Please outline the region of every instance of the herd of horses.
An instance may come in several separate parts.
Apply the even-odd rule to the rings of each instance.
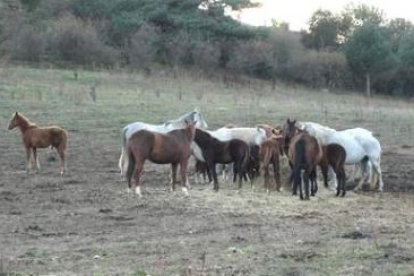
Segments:
[[[158,125],[137,122],[126,125],[122,130],[122,144],[119,165],[122,180],[126,178],[128,185],[128,192],[135,188],[135,193],[142,197],[140,177],[146,160],[159,164],[171,164],[171,184],[173,190],[177,181],[177,170],[180,165],[180,179],[183,192],[187,195],[189,186],[188,175],[189,157],[194,156],[196,160],[196,173],[201,172],[214,184],[214,190],[219,191],[219,183],[215,164],[233,164],[233,182],[237,181],[240,189],[243,181],[250,178],[250,182],[262,172],[264,176],[264,184],[267,192],[274,189],[279,191],[281,187],[279,163],[281,157],[287,157],[291,168],[290,180],[293,194],[299,193],[301,199],[308,199],[318,192],[316,167],[320,167],[326,188],[328,184],[328,173],[330,171],[337,188],[336,196],[346,196],[345,183],[345,165],[360,164],[362,169],[362,176],[356,189],[360,189],[368,177],[371,181],[371,186],[378,184],[379,191],[383,191],[383,183],[380,165],[381,147],[379,142],[370,131],[362,128],[356,128],[339,131],[313,122],[299,122],[287,119],[282,127],[273,127],[269,125],[258,125],[254,127],[237,127],[228,125],[216,130],[208,130],[208,124],[198,108],[177,118]],[[62,176],[65,168],[65,152],[68,136],[67,131],[57,126],[47,127],[39,127],[17,111],[9,122],[9,130],[18,127],[21,131],[27,157],[27,171],[30,172],[34,160],[37,172],[40,168],[37,156],[37,148],[55,147],[61,159],[60,170]],[[272,186],[269,170],[272,165],[276,187]]]

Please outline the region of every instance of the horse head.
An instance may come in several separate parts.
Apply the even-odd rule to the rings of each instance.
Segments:
[[[282,133],[285,138],[285,140],[289,141],[296,133],[298,129],[296,125],[296,120],[290,120],[290,118],[288,118],[285,125],[283,126]]]
[[[18,112],[15,112],[15,113],[12,118],[10,122],[9,123],[8,130],[14,129],[18,124],[18,119],[19,115]]]
[[[190,141],[193,141],[195,136],[196,131],[197,121],[193,121],[185,120],[186,128],[188,134],[189,134],[188,138],[189,136]]]
[[[196,127],[203,129],[207,129],[208,127],[208,125],[204,118],[204,117],[201,112],[200,112],[198,108],[195,108],[193,112],[191,114],[192,121],[196,121],[197,123]]]

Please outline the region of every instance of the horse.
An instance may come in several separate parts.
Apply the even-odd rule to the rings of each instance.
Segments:
[[[289,163],[292,169],[292,173],[291,177],[294,183],[293,188],[293,195],[297,195],[297,190],[299,187],[300,195],[300,199],[309,200],[309,182],[313,176],[316,176],[316,167],[319,163],[322,157],[322,150],[316,138],[303,131],[302,131],[295,127],[296,120],[292,121],[288,119],[283,131],[283,136],[288,147],[288,155]],[[302,168],[304,171],[303,176],[305,192],[305,197],[303,197],[302,182],[301,174]],[[317,190],[317,187],[312,185],[311,190],[311,195],[314,196]],[[310,184],[314,184],[312,180]]]
[[[122,181],[125,172],[128,165],[127,163],[126,148],[127,140],[135,133],[141,130],[146,130],[154,132],[162,133],[166,133],[172,130],[186,127],[186,122],[196,122],[196,126],[203,129],[207,129],[208,125],[201,112],[196,108],[191,112],[187,113],[181,116],[177,119],[168,121],[162,124],[157,125],[141,122],[137,122],[131,123],[122,128],[122,140],[121,153],[118,164],[120,171],[121,179]]]
[[[217,177],[216,166],[217,163],[222,164],[234,163],[234,170],[233,183],[239,175],[238,187],[241,188],[242,179],[249,157],[249,145],[245,142],[239,139],[232,139],[224,142],[217,139],[208,132],[200,129],[196,129],[194,141],[201,150],[205,161],[207,164],[208,170],[212,175],[214,183],[214,190],[219,191],[219,185]],[[212,176],[208,173],[210,181]]]
[[[325,145],[333,143],[336,143],[342,146],[346,152],[346,157],[345,164],[351,165],[360,163],[363,169],[363,175],[355,189],[356,190],[360,190],[366,179],[369,166],[371,164],[374,174],[371,180],[371,186],[373,186],[379,182],[378,189],[381,193],[383,190],[383,182],[380,164],[381,154],[381,147],[379,142],[370,131],[362,128],[356,128],[339,131],[313,122],[300,122],[298,127],[307,131],[311,135],[315,136],[317,138],[321,145]]]
[[[336,196],[340,196],[344,197],[346,193],[345,182],[346,184],[345,166],[344,168],[346,157],[346,152],[344,148],[339,144],[333,143],[334,144],[323,145],[322,148],[323,154],[319,164],[323,175],[324,183],[325,187],[328,187],[328,166],[331,166],[334,171],[336,175],[337,181],[338,183]],[[316,174],[314,180],[316,182]]]
[[[207,182],[207,176],[209,173],[208,168],[206,163],[202,161],[196,160],[195,165],[195,179],[196,183],[199,183],[200,181],[200,175],[202,176],[204,184],[205,183]]]
[[[8,129],[11,130],[17,127],[19,128],[22,134],[23,142],[25,147],[27,159],[27,173],[30,173],[32,166],[32,154],[36,167],[36,171],[40,171],[40,165],[37,154],[37,148],[45,148],[50,146],[56,148],[57,152],[60,157],[60,169],[61,175],[63,175],[65,166],[65,152],[67,144],[68,135],[67,131],[57,126],[39,127],[22,114],[17,112],[15,112],[9,124]]]
[[[173,130],[164,134],[145,130],[141,130],[133,134],[128,140],[126,147],[126,151],[128,158],[127,178],[128,184],[128,192],[132,188],[131,179],[135,171],[135,191],[138,196],[142,197],[140,186],[140,178],[144,163],[147,159],[156,164],[171,164],[172,190],[175,190],[176,176],[178,164],[180,165],[181,183],[184,194],[188,196],[188,181],[187,170],[189,157],[191,156],[191,144],[195,135],[195,126],[196,122],[188,123],[186,128]]]
[[[224,142],[229,141],[233,139],[238,139],[243,141],[251,146],[254,145],[260,146],[262,142],[268,138],[267,133],[265,129],[261,127],[230,127],[226,126],[213,131],[208,131],[209,134],[220,141]],[[223,166],[223,180],[227,180],[226,170]],[[201,160],[199,156],[196,158]]]
[[[272,165],[273,167],[274,177],[276,185],[276,190],[280,191],[281,184],[280,177],[279,160],[279,156],[283,155],[284,137],[278,133],[275,133],[275,130],[273,130],[274,135],[262,143],[259,150],[260,170],[264,172],[264,185],[268,194],[271,188],[269,181],[269,166]]]

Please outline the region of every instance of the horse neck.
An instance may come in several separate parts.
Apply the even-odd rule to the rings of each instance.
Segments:
[[[27,129],[32,128],[37,126],[33,123],[32,123],[28,120],[22,117],[20,117],[19,124],[17,126],[23,134],[24,133],[25,133]]]

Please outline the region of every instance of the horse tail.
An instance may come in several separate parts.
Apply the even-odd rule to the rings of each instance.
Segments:
[[[295,147],[295,158],[292,173],[294,184],[294,189],[297,187],[301,188],[301,170],[305,162],[305,141],[302,139],[300,139],[296,142]]]
[[[128,150],[128,166],[126,172],[126,176],[128,185],[130,185],[132,176],[133,174],[136,161],[134,156],[131,150],[129,148]]]
[[[240,169],[239,174],[241,177],[245,177],[246,171],[248,168],[250,160],[250,146],[247,144],[245,144],[246,148],[245,146],[244,154],[241,161],[239,171]],[[250,180],[251,182],[251,179]]]
[[[128,165],[128,160],[124,160],[127,158],[126,153],[126,144],[127,142],[126,133],[128,129],[129,128],[125,127],[124,128],[122,131],[121,138],[122,144],[121,148],[121,152],[118,164],[118,166],[120,170],[121,178],[121,182],[123,177],[125,171],[125,167],[126,169]]]

